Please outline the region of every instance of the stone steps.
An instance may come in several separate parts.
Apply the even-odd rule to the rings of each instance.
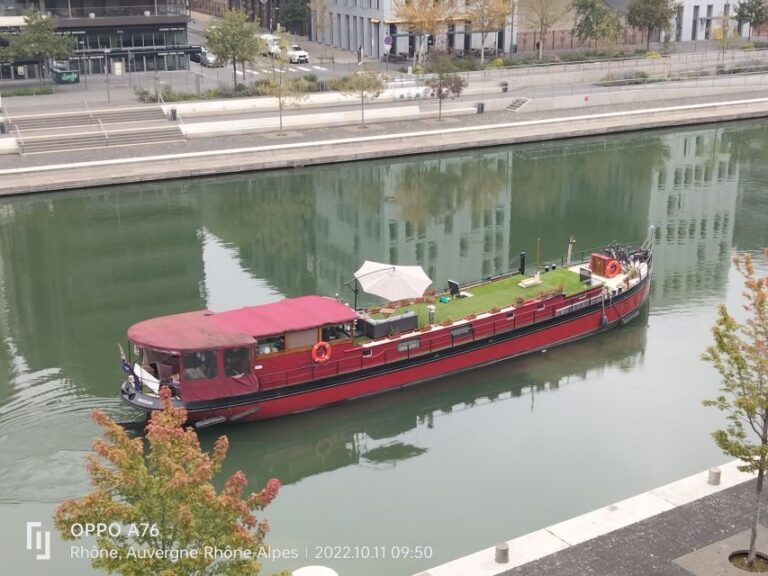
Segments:
[[[95,148],[100,148],[147,144],[160,142],[187,141],[177,124],[171,126],[141,130],[124,130],[101,133],[90,132],[71,136],[42,136],[25,139],[23,145],[19,140],[19,149],[22,154],[57,152]]]

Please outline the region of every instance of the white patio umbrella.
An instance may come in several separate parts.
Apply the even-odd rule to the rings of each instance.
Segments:
[[[354,276],[359,284],[366,293],[376,295],[391,301],[421,297],[432,282],[420,266],[401,266],[369,261],[365,261],[360,269],[356,271]]]

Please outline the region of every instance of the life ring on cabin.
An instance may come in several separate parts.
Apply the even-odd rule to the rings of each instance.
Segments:
[[[330,358],[332,353],[332,348],[330,344],[324,341],[318,341],[312,348],[311,353],[311,357],[314,362],[320,364],[327,362]]]
[[[618,275],[621,271],[621,266],[618,261],[614,260],[610,260],[605,267],[605,278],[612,278]]]

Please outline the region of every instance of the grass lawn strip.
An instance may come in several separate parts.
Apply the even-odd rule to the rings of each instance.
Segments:
[[[541,274],[541,284],[527,288],[522,288],[517,284],[527,276],[516,275],[477,286],[463,289],[471,293],[472,297],[457,299],[452,299],[447,303],[435,302],[437,324],[446,321],[455,321],[472,314],[476,315],[488,312],[493,308],[503,308],[515,305],[516,299],[521,298],[528,300],[534,299],[544,291],[554,291],[561,283],[566,296],[581,292],[586,288],[579,280],[579,275],[567,269],[558,269]],[[397,308],[394,314],[400,314],[412,310],[417,312],[420,327],[428,323],[427,303],[416,303],[408,306]],[[379,319],[385,318],[380,314],[374,314],[372,318]]]

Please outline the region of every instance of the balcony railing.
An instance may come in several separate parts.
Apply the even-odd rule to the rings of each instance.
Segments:
[[[155,16],[181,15],[186,13],[185,6],[181,4],[172,3],[168,4],[155,4],[124,6],[117,6],[105,7],[101,6],[83,7],[63,7],[47,8],[46,11],[60,18],[68,19],[79,18],[85,19],[92,18],[106,18],[140,16],[144,16],[148,17]]]

